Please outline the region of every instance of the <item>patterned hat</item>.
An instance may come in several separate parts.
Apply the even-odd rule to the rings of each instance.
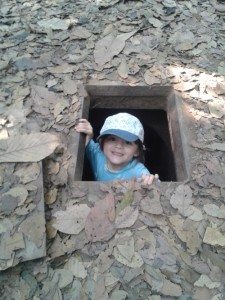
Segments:
[[[130,142],[133,142],[139,139],[143,144],[144,136],[144,130],[142,125],[138,118],[130,114],[126,113],[119,113],[114,115],[107,117],[100,131],[100,135],[99,135],[98,139],[104,135],[112,134]]]

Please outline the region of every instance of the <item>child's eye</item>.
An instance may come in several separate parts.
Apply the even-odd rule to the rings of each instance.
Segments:
[[[125,140],[126,145],[132,145],[132,142],[126,141]]]
[[[110,142],[111,141],[115,141],[116,139],[116,138],[112,136],[113,137],[109,137]]]

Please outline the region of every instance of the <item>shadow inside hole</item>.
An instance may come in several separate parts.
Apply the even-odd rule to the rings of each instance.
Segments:
[[[143,125],[145,133],[145,138],[144,143],[146,148],[145,155],[145,165],[149,170],[153,174],[159,174],[160,181],[176,181],[176,177],[174,159],[173,153],[171,145],[169,129],[168,126],[167,115],[165,111],[160,109],[149,110],[143,109],[120,109],[94,108],[89,110],[89,120],[93,127],[94,133],[94,139],[96,139],[105,120],[109,116],[121,112],[126,112],[131,114],[135,116],[140,120]],[[89,163],[85,156],[83,172],[83,176],[82,180],[87,181],[92,181],[94,180]]]

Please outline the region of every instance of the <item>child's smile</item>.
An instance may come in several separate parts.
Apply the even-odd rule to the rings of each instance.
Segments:
[[[103,151],[105,155],[107,160],[108,168],[113,171],[117,171],[121,169],[127,165],[133,158],[138,156],[139,151],[138,150],[138,145],[134,142],[129,142],[122,139],[116,136],[112,135],[109,135],[104,141],[103,147]]]

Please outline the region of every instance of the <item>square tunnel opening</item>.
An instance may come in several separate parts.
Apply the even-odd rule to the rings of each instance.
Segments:
[[[187,160],[187,155],[185,145],[186,136],[183,129],[184,129],[182,110],[182,100],[179,95],[175,93],[174,89],[170,86],[151,87],[143,86],[134,87],[126,86],[113,86],[87,85],[86,90],[88,95],[84,98],[82,112],[82,117],[88,119],[93,127],[95,140],[98,135],[106,117],[121,112],[127,112],[137,117],[143,125],[145,134],[144,137],[144,144],[146,148],[145,155],[145,165],[152,174],[158,173],[161,181],[181,181],[187,179],[188,175]],[[84,156],[84,139],[81,138],[78,146],[77,161],[75,171],[75,180],[92,181],[94,180],[89,163]]]

